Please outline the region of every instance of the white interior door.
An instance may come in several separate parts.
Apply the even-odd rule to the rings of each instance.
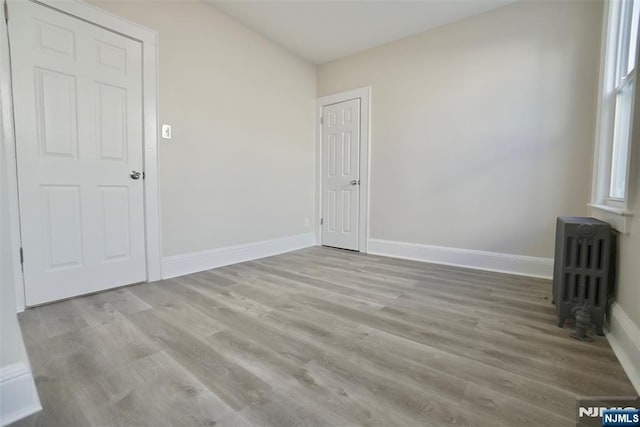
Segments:
[[[132,171],[143,171],[142,54],[140,43],[73,17],[29,1],[9,2],[9,29],[16,129],[16,146],[22,243],[24,254],[25,297],[28,306],[146,280],[143,197],[143,176],[133,180]]]
[[[322,142],[322,245],[353,250],[359,250],[358,240],[359,220],[360,164],[360,99],[354,99],[323,107]]]

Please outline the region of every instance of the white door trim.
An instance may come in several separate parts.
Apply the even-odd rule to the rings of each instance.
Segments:
[[[341,102],[359,98],[361,111],[360,148],[360,187],[358,245],[361,253],[368,253],[367,244],[369,232],[369,204],[370,182],[370,161],[369,157],[370,147],[370,107],[371,87],[364,87],[318,98],[316,104],[316,203],[316,240],[318,244],[322,245],[322,229],[320,222],[322,215],[322,127],[321,120],[323,107]]]
[[[11,270],[13,274],[16,297],[16,306],[18,311],[24,311],[24,291],[22,275],[17,273],[21,271],[19,252],[20,242],[20,233],[17,182],[17,175],[13,122],[13,103],[9,57],[8,30],[6,23],[4,8],[0,8],[0,98],[1,108],[0,115],[2,119],[0,133],[1,137],[0,144],[5,156],[0,156],[0,161],[4,161],[0,168],[6,167],[6,174],[0,174],[0,179],[7,179],[7,188],[10,189],[8,196],[9,235],[1,238],[8,238],[11,245],[15,249],[11,254]]]
[[[146,259],[147,281],[153,281],[162,279],[161,266],[161,239],[159,199],[157,134],[158,130],[158,101],[157,32],[124,19],[80,0],[31,0],[35,2],[139,41],[142,45],[143,81],[143,102],[144,170],[145,174],[144,185],[144,203]],[[16,249],[14,263],[17,271],[21,271],[18,254],[21,244],[18,211],[18,192],[16,174],[15,139],[13,125],[13,111],[11,89],[11,78],[8,66],[3,65],[0,70],[0,94],[3,110],[10,112],[6,118],[3,114],[2,132],[4,143],[4,149],[7,154],[10,179],[9,185],[13,188],[11,196],[12,224],[11,243]],[[25,292],[23,276],[20,274],[15,277],[17,311],[23,311],[25,307]],[[0,43],[4,46],[8,39],[5,26],[0,33]],[[11,3],[25,0],[9,0],[9,16],[11,12]]]

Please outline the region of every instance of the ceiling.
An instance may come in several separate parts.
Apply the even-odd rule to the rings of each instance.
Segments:
[[[413,1],[397,0],[375,1],[365,0],[351,1],[291,0],[287,1],[255,0],[207,0],[207,2],[223,12],[312,63],[321,64],[377,46],[494,9],[512,3],[517,0],[431,0]]]

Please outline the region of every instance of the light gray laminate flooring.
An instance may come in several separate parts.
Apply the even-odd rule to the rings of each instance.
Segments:
[[[410,426],[470,425],[487,426],[575,426],[575,396],[636,395],[605,338],[598,337],[590,344],[569,339],[570,329],[556,327],[550,281],[448,267],[317,247],[150,284],[140,284],[26,310],[19,318],[44,410],[17,425],[78,426],[346,426],[355,425]]]

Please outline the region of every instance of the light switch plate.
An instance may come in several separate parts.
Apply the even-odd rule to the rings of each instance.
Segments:
[[[167,139],[171,139],[171,126],[166,124],[163,124],[162,127],[162,138]]]

